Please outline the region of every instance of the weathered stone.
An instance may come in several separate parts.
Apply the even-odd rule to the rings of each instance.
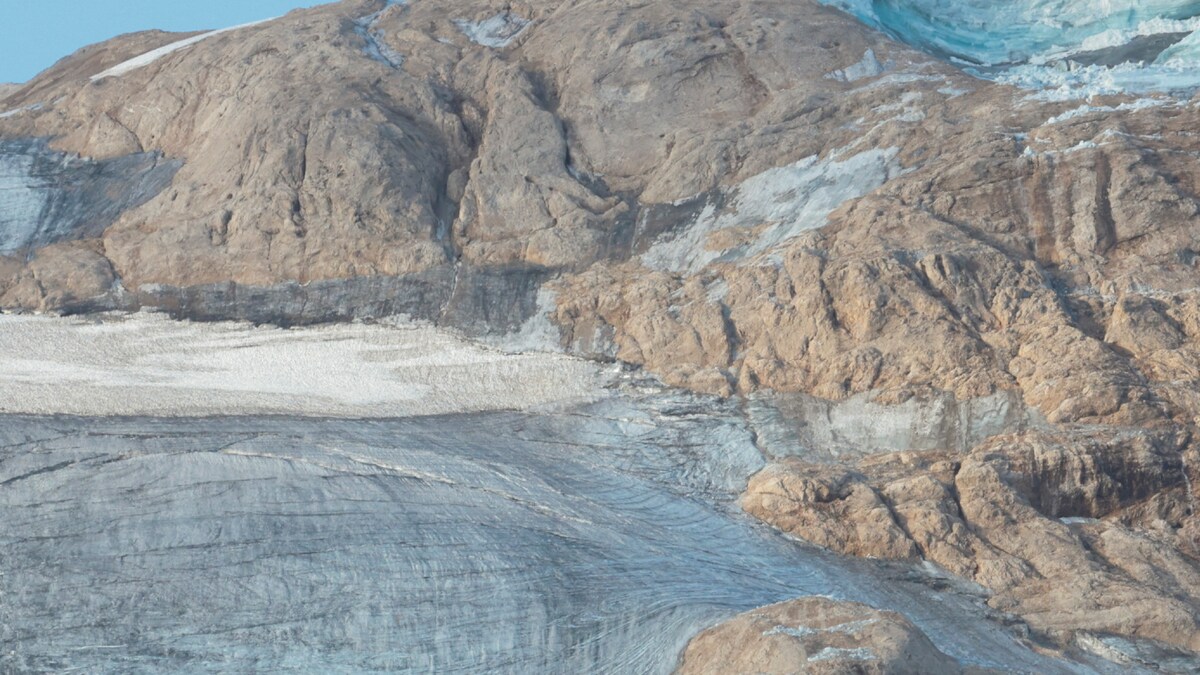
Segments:
[[[840,602],[818,597],[809,597],[749,611],[694,638],[684,653],[677,674],[682,675],[729,675],[752,673],[776,675],[845,673],[934,675],[966,672],[955,660],[938,651],[921,632],[899,613],[879,611],[858,603]]]

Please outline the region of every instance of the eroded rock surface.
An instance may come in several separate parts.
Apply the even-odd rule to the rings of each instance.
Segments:
[[[819,597],[810,597],[752,610],[694,638],[683,655],[677,675],[732,675],[736,673],[759,673],[772,675],[857,673],[868,674],[955,675],[965,672],[958,662],[939,651],[925,636],[900,614],[875,610],[863,604],[839,602]]]
[[[849,555],[928,561],[991,590],[990,606],[1021,616],[1035,629],[1069,644],[1074,630],[1143,638],[1191,650],[1200,648],[1200,628],[1196,616],[1198,577],[1193,546],[1184,530],[1170,523],[1188,519],[1189,498],[1179,456],[1179,438],[1170,433],[1112,436],[1103,433],[1088,439],[1041,432],[995,438],[963,456],[940,453],[898,453],[865,459],[852,466],[807,464],[794,460],[769,467],[754,477],[741,503],[748,512],[802,538]]]
[[[1192,656],[1200,647],[1200,522],[1193,497],[1200,412],[1200,215],[1199,108],[1182,98],[1113,96],[1061,103],[967,75],[809,0],[697,0],[649,3],[348,0],[214,35],[139,33],[81,50],[27,84],[0,93],[0,182],[27,175],[36,155],[54,152],[100,177],[80,189],[120,193],[98,219],[23,201],[0,210],[0,266],[0,306],[49,311],[158,307],[182,317],[304,323],[404,314],[478,333],[515,333],[548,318],[539,335],[576,354],[634,364],[680,388],[744,399],[771,465],[752,480],[742,506],[757,518],[840,553],[930,562],[987,590],[993,607],[1028,620],[1039,641],[1139,664],[1166,649]]]

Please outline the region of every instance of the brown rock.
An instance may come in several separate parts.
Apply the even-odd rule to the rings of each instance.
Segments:
[[[85,308],[88,301],[111,291],[116,280],[111,265],[95,242],[65,242],[44,247],[21,269],[8,258],[0,258],[0,304],[27,307],[41,311],[78,306]]]
[[[1077,630],[1142,638],[1193,650],[1200,646],[1200,599],[1190,581],[1200,575],[1198,561],[1175,550],[1175,529],[1189,509],[1146,509],[1144,498],[1166,495],[1184,480],[1177,438],[1169,433],[1128,437],[1049,436],[1039,431],[995,439],[948,466],[939,453],[869,457],[860,461],[857,472],[792,462],[770,466],[752,479],[741,504],[749,513],[803,539],[851,555],[897,558],[921,557],[992,590],[991,606],[1023,617],[1035,630],[1066,644]],[[853,485],[853,491],[871,498],[836,497],[852,493],[841,484],[830,490],[830,473]]]
[[[922,674],[929,675],[964,672],[956,661],[937,650],[922,633],[900,614],[876,610],[861,604],[810,597],[769,606],[747,612],[701,634],[689,643],[676,672],[682,675],[730,675],[748,673],[787,675],[802,673]]]
[[[65,233],[48,246],[0,254],[0,308],[80,311],[107,297],[155,300],[155,287],[219,285],[235,298],[239,287],[412,276],[421,280],[413,302],[440,319],[466,268],[558,274],[552,318],[574,353],[638,364],[670,384],[723,395],[797,394],[835,401],[863,395],[880,404],[950,399],[961,409],[995,392],[1025,405],[1029,424],[981,440],[974,431],[943,435],[972,442],[828,464],[782,459],[752,480],[742,505],[755,516],[839,553],[932,562],[991,589],[993,606],[1019,613],[1038,631],[1067,643],[1072,632],[1112,633],[1199,649],[1196,585],[1200,524],[1190,487],[1200,467],[1193,441],[1200,418],[1200,297],[1195,293],[1200,247],[1200,142],[1195,105],[1117,108],[1122,96],[1092,101],[1115,109],[1051,120],[1078,104],[1029,101],[1023,91],[971,78],[813,1],[717,0],[631,4],[472,0],[388,5],[381,0],[346,0],[208,38],[128,72],[97,78],[112,67],[188,35],[141,32],[81,50],[26,84],[1,89],[0,139],[53,138],[56,149],[99,158],[159,152],[184,162],[170,186],[126,212],[102,232]],[[523,28],[490,46],[471,41],[454,20],[477,21],[504,13]],[[848,70],[869,52],[880,66],[854,78]],[[806,651],[788,642],[781,664]]]
[[[863,477],[849,473],[839,468],[812,466],[767,468],[752,478],[742,502],[746,511],[788,532],[816,544],[845,554],[894,559],[916,559],[918,552],[916,546],[895,520],[887,504]]]

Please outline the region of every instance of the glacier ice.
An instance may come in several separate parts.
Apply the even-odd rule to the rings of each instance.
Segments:
[[[142,204],[163,190],[183,163],[166,159],[158,153],[143,153],[99,161],[93,161],[53,150],[46,140],[15,139],[0,141],[0,254],[15,254],[60,241],[97,236],[124,211]]]
[[[1018,0],[1006,3],[989,0],[823,0],[910,44],[960,64],[979,76],[996,77],[1028,88],[1062,90],[1062,97],[1080,97],[1094,94],[1149,91],[1192,92],[1200,87],[1200,51],[1196,47],[1200,25],[1200,3],[1195,0],[1109,0],[1099,3],[1082,0]]]
[[[946,652],[972,664],[1014,672],[1071,673],[1071,666],[1032,653],[1007,629],[986,619],[978,597],[930,588],[910,566],[843,558],[799,545],[737,513],[729,499],[755,465],[750,435],[720,402],[690,402],[670,395],[541,414],[505,412],[382,420],[266,418],[89,418],[0,416],[0,542],[0,672],[259,672],[668,673],[689,637],[735,613],[801,595],[830,595],[904,612]]]
[[[944,651],[970,664],[1019,672],[1079,672],[1078,667],[1030,651],[1011,630],[990,620],[978,591],[949,588],[913,565],[844,558],[796,542],[744,515],[735,505],[749,477],[765,465],[752,421],[739,402],[672,390],[643,375],[555,355],[514,355],[475,345],[430,326],[340,326],[283,330],[236,324],[172,323],[158,316],[0,317],[0,580],[0,672],[264,672],[667,673],[692,635],[738,612],[805,594],[842,598],[903,612]]]

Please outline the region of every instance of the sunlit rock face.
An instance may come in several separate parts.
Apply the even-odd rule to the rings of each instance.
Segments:
[[[1135,91],[1193,90],[1200,82],[1192,67],[1196,63],[1191,36],[1199,27],[1200,2],[1179,0],[1120,0],[1098,3],[1069,0],[1025,0],[1018,2],[996,2],[992,0],[828,0],[864,21],[930,53],[949,58],[982,74],[1039,88],[1086,82],[1094,86]]]

